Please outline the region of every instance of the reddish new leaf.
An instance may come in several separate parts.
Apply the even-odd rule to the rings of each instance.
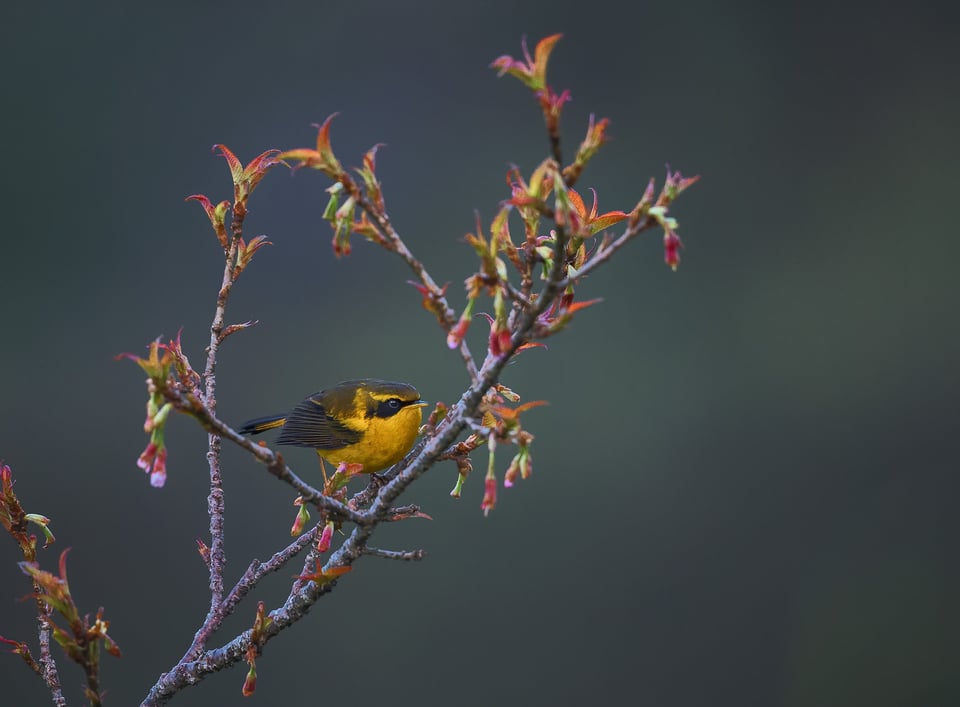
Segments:
[[[297,578],[304,581],[312,581],[321,586],[337,579],[352,570],[352,566],[347,566],[333,567],[324,571],[321,561],[317,560],[315,572],[299,575]]]
[[[222,144],[215,144],[211,150],[215,151],[219,150],[221,154],[227,162],[229,168],[231,172],[232,180],[235,185],[239,184],[243,173],[243,166],[239,160],[229,148]]]

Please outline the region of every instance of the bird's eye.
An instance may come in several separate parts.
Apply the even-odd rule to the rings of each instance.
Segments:
[[[404,404],[399,398],[390,398],[380,402],[375,409],[371,409],[369,416],[375,415],[382,418],[387,418],[397,414],[404,409]]]

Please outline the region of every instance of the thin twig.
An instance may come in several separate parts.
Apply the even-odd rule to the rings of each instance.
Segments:
[[[517,289],[506,279],[501,282],[508,297],[521,305],[524,309],[532,307],[534,304],[529,297]]]
[[[319,523],[314,528],[300,536],[284,549],[276,553],[266,562],[253,561],[247,571],[224,601],[225,615],[229,614],[235,606],[256,584],[261,578],[267,574],[278,571],[297,555],[315,541],[323,524]]]
[[[558,288],[562,290],[570,285],[578,282],[584,277],[609,260],[613,254],[642,232],[654,226],[657,221],[648,215],[646,218],[639,220],[635,226],[627,228],[625,232],[611,242],[605,247],[598,248],[592,257],[578,270],[576,275],[562,280],[558,283]]]
[[[300,536],[286,547],[264,562],[253,560],[248,568],[221,603],[195,634],[194,640],[180,662],[188,662],[194,660],[202,653],[203,647],[209,638],[220,626],[225,618],[231,614],[238,603],[255,587],[262,577],[269,573],[278,571],[317,538],[319,525]]]
[[[179,663],[169,672],[164,674],[152,688],[140,707],[157,707],[167,703],[181,688],[198,683],[206,676],[246,659],[252,630],[248,629],[221,647],[205,651],[197,660]],[[314,582],[302,582],[299,591],[292,593],[282,607],[268,613],[271,621],[268,627],[263,630],[259,646],[263,646],[282,631],[297,622],[322,595],[332,591],[337,582],[332,581],[321,585]]]
[[[370,474],[368,485],[363,489],[355,493],[349,500],[348,504],[352,509],[361,508],[369,504],[375,497],[381,487],[395,476],[394,469],[399,470],[406,461],[405,459],[393,467],[384,472]]]
[[[90,703],[90,707],[101,707],[102,703],[100,686],[99,667],[99,659],[84,661],[83,666],[86,676],[86,681],[85,694]]]
[[[39,664],[41,668],[41,674],[50,691],[53,704],[59,707],[65,707],[67,703],[62,691],[57,665],[50,649],[51,621],[51,615],[52,611],[49,605],[40,598],[41,592],[39,585],[34,582],[34,592],[38,609],[38,622],[40,653]]]
[[[368,546],[363,549],[361,554],[389,559],[407,561],[418,561],[424,559],[426,552],[422,549],[403,551],[382,549]]]
[[[563,165],[561,139],[559,131],[559,124],[557,123],[552,129],[548,129],[549,138],[551,150],[551,156],[558,166],[558,167]],[[572,184],[567,184],[568,188]]]
[[[208,498],[208,512],[210,520],[210,586],[211,596],[208,620],[223,597],[223,571],[226,560],[224,548],[223,527],[224,503],[220,465],[221,438],[219,434],[209,433],[208,438],[208,450],[207,457],[210,473],[210,492]],[[204,406],[212,416],[216,414],[216,376],[217,356],[224,326],[226,305],[234,280],[235,265],[242,227],[242,215],[235,212],[232,224],[232,237],[225,259],[222,281],[217,297],[215,313],[210,328],[210,340],[203,377],[204,385]]]
[[[381,522],[395,522],[417,517],[422,518],[430,518],[426,514],[422,513],[420,506],[416,504],[408,504],[408,505],[392,507]]]
[[[389,216],[375,208],[353,180],[348,175],[343,182],[344,186],[356,200],[357,205],[373,219],[390,244],[391,249],[403,259],[441,307],[444,327],[448,332],[457,322],[456,313],[449,304],[443,292],[430,275],[421,261],[416,258],[394,228]],[[462,340],[458,348],[472,381],[476,382],[478,375],[476,362],[466,341]]]

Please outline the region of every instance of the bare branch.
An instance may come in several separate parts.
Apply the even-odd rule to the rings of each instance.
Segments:
[[[368,546],[363,549],[362,554],[389,559],[407,561],[418,561],[424,559],[426,552],[422,549],[406,551],[388,550]]]
[[[525,309],[533,308],[534,304],[533,301],[526,295],[518,290],[505,278],[501,283],[508,297],[519,304]]]
[[[192,644],[181,660],[181,663],[195,660],[202,652],[202,648],[213,633],[218,630],[224,619],[231,614],[237,605],[257,584],[263,576],[279,570],[314,541],[319,531],[319,525],[300,536],[284,549],[275,553],[267,562],[253,561],[225,598],[197,631]]]
[[[50,691],[53,704],[59,707],[65,707],[67,703],[62,691],[57,665],[50,649],[51,621],[51,608],[39,598],[39,587],[34,583],[38,613],[38,620],[40,651],[39,663],[42,670],[41,674]]]
[[[343,184],[355,199],[357,204],[376,224],[388,241],[390,249],[395,252],[404,260],[442,309],[444,329],[448,332],[457,323],[457,315],[448,302],[443,292],[430,275],[421,261],[415,257],[393,226],[388,216],[374,207],[356,183],[348,176],[344,175]],[[459,350],[472,381],[476,382],[478,375],[477,365],[466,341],[461,341]]]
[[[230,335],[257,325],[260,322],[257,320],[253,320],[242,323],[234,324],[225,327],[220,334],[219,340],[221,343]]]
[[[220,463],[221,440],[219,434],[209,433],[208,438],[208,451],[207,455],[210,477],[210,492],[208,498],[209,527],[211,536],[209,572],[211,597],[208,620],[212,615],[223,596],[223,569],[226,562],[223,539],[223,524],[224,504]],[[216,412],[216,377],[217,355],[223,336],[226,306],[234,281],[236,259],[242,227],[243,213],[235,211],[232,223],[232,236],[226,256],[221,286],[217,298],[215,311],[210,330],[210,342],[203,377],[203,405],[213,416]]]

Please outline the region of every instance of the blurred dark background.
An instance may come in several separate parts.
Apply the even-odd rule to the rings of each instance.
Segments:
[[[259,663],[259,703],[590,704],[615,699],[639,705],[960,705],[960,571],[957,564],[958,242],[955,213],[960,113],[954,4],[846,6],[842,3],[522,3],[25,4],[2,10],[4,168],[2,182],[0,458],[13,467],[26,510],[50,515],[59,543],[42,554],[47,568],[67,546],[73,595],[90,612],[102,603],[125,657],[103,661],[108,705],[133,705],[183,652],[207,609],[206,575],[194,539],[207,538],[205,436],[185,418],[170,423],[169,484],[156,491],[134,464],[143,444],[143,374],[112,356],[183,328],[185,350],[199,368],[221,273],[219,251],[202,210],[183,197],[200,191],[216,201],[230,196],[228,171],[209,146],[224,142],[245,161],[264,150],[310,145],[314,123],[339,110],[332,132],[338,156],[351,166],[375,142],[390,215],[410,246],[463,305],[461,282],[475,265],[463,238],[478,209],[487,223],[506,194],[503,174],[511,161],[529,173],[548,149],[536,104],[516,80],[496,78],[489,61],[555,31],[566,33],[550,63],[551,85],[573,91],[562,125],[571,156],[591,112],[611,118],[611,140],[580,183],[599,189],[601,210],[632,207],[650,175],[662,178],[665,163],[704,179],[675,206],[686,245],[679,273],[669,272],[653,232],[586,283],[582,297],[605,297],[544,350],[525,353],[503,379],[526,398],[551,401],[525,417],[536,437],[534,476],[502,494],[491,517],[482,517],[480,472],[453,502],[454,466],[436,467],[408,495],[435,518],[385,527],[376,545],[428,550],[423,564],[365,560],[303,622],[269,645]],[[429,401],[457,399],[467,378],[395,259],[358,239],[349,260],[331,257],[320,174],[270,173],[252,199],[247,232],[271,237],[234,292],[229,320],[260,319],[261,326],[230,339],[222,352],[218,393],[222,417],[232,422],[289,408],[305,394],[345,378],[368,375],[412,381]],[[228,579],[287,542],[294,495],[241,453],[225,452]],[[36,641],[14,544],[0,542],[0,634]],[[0,656],[4,704],[48,704],[46,688],[13,656]],[[241,705],[241,666],[180,694],[174,705]],[[276,606],[290,581],[286,575],[266,581],[256,597]],[[213,642],[216,646],[253,622],[252,601]],[[80,672],[60,659],[66,690],[79,705]],[[315,462],[304,449],[289,460],[310,478]]]

